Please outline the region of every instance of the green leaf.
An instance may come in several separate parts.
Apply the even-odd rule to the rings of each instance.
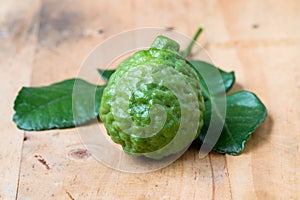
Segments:
[[[245,91],[241,91],[227,96],[227,108],[225,122],[222,132],[217,142],[213,148],[213,150],[219,153],[226,153],[232,155],[236,155],[240,153],[244,148],[244,143],[249,139],[251,135],[257,127],[263,123],[267,115],[267,111],[264,105],[255,94]],[[206,110],[204,117],[204,126],[202,129],[200,136],[200,140],[203,141],[206,132],[210,123],[211,111],[211,105],[210,101],[205,102]]]
[[[97,86],[80,79],[71,79],[43,87],[23,87],[20,91],[15,101],[14,106],[15,113],[13,117],[14,122],[17,124],[18,128],[25,130],[44,130],[56,128],[61,128],[74,127],[75,125],[79,125],[89,121],[89,120],[97,118],[102,93],[105,86]],[[78,89],[76,93],[72,92],[75,82]],[[94,105],[87,105],[87,102],[92,98]],[[78,112],[80,111],[80,115],[77,114],[76,120],[74,117],[74,110]]]
[[[106,82],[108,82],[108,81],[110,77],[116,70],[106,70],[98,69],[98,73],[100,74],[102,79]]]
[[[222,84],[218,81],[221,81],[221,79],[217,79],[215,75],[218,72],[214,72],[214,68],[215,70],[216,68],[221,76],[225,89],[226,92],[228,92],[232,87],[235,81],[235,75],[233,71],[231,72],[226,72],[220,69],[209,63],[203,61],[197,60],[190,60],[189,63],[196,71],[199,77],[205,99],[209,99],[209,98],[211,95],[209,91],[206,83],[204,80],[203,75],[206,75],[208,80],[211,81],[217,81],[212,84],[218,85],[216,84]]]

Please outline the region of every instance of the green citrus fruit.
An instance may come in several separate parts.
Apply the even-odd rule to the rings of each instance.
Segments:
[[[108,133],[113,141],[121,145],[126,153],[137,155],[143,155],[150,158],[159,159],[166,156],[180,152],[186,147],[198,136],[203,125],[204,101],[201,93],[200,82],[198,76],[185,60],[179,54],[179,44],[176,42],[164,36],[158,36],[153,43],[150,49],[139,51],[121,63],[114,74],[110,78],[106,88],[103,93],[100,109],[100,118],[103,121]]]

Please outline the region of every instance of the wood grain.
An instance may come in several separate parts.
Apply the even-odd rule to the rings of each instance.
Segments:
[[[1,98],[0,109],[5,114],[1,118],[0,163],[0,199],[13,199],[17,195],[17,199],[242,199],[300,199],[300,193],[300,149],[300,108],[298,104],[300,100],[300,27],[300,2],[295,0],[279,1],[235,1],[231,0],[193,1],[159,1],[131,0],[121,4],[120,1],[68,1],[48,0],[36,1],[32,0],[22,3],[15,1],[0,1],[0,64],[2,71],[0,78],[1,82],[0,93],[6,95],[5,99]],[[191,36],[200,24],[205,24],[205,31],[201,37],[201,43],[207,50],[214,63],[227,70],[235,70],[237,81],[234,91],[243,89],[255,92],[267,106],[269,113],[267,120],[252,136],[251,140],[247,142],[245,151],[239,156],[226,156],[213,153],[203,159],[198,159],[198,148],[194,145],[178,160],[166,168],[152,173],[142,174],[127,174],[110,169],[100,163],[85,149],[75,129],[55,130],[40,132],[25,132],[24,137],[11,121],[13,100],[21,86],[29,84],[35,86],[48,84],[72,77],[76,77],[81,63],[92,49],[107,38],[122,31],[139,27],[164,27]]]

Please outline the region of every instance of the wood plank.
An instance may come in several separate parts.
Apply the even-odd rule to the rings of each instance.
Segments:
[[[37,1],[20,2],[16,1],[0,1],[0,64],[1,68],[0,79],[2,81],[0,87],[0,92],[3,96],[0,100],[0,108],[1,112],[0,121],[0,132],[1,136],[0,145],[0,199],[15,199],[17,194],[20,163],[23,140],[23,131],[17,129],[15,124],[12,122],[13,110],[13,103],[18,91],[25,85],[29,85],[30,81],[31,67],[33,56],[35,49],[35,41],[36,37],[34,23],[34,19],[37,3]]]
[[[228,65],[237,66],[236,72],[237,80],[242,88],[256,93],[266,105],[269,111],[269,116],[263,126],[259,128],[246,145],[245,153],[237,157],[227,156],[233,199],[298,199],[300,195],[297,186],[299,182],[299,142],[300,132],[298,120],[300,115],[299,109],[295,109],[300,97],[299,88],[299,63],[300,49],[299,30],[296,25],[300,23],[299,12],[300,4],[295,1],[277,2],[272,1],[261,4],[254,2],[235,2],[222,1],[219,7],[224,19],[230,40],[229,42],[215,43],[212,48],[214,53],[219,55],[220,63],[229,62]]]

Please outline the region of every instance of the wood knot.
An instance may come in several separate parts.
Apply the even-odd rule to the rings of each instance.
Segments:
[[[86,149],[73,149],[69,151],[68,156],[74,159],[80,160],[81,159],[86,159],[91,156],[91,153]]]
[[[166,29],[165,30],[167,31],[171,31],[175,30],[175,27],[169,26],[164,28]]]

